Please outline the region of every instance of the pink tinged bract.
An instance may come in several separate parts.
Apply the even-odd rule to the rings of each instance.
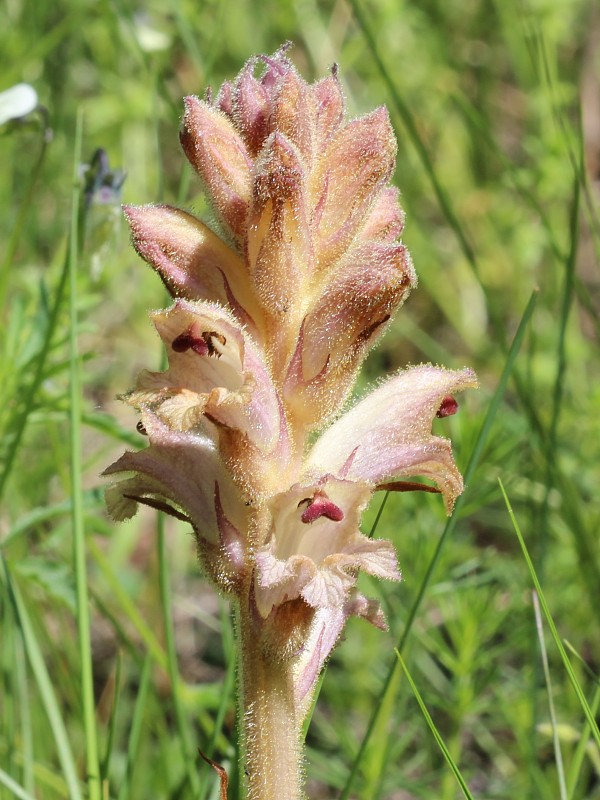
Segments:
[[[337,68],[334,68],[331,75],[316,83],[312,88],[312,97],[314,105],[315,125],[315,133],[317,144],[316,149],[321,150],[327,145],[330,139],[340,127],[343,121],[345,110],[345,103],[339,79],[337,73]]]
[[[269,133],[269,121],[271,108],[269,94],[262,82],[255,78],[253,73],[255,62],[251,62],[243,69],[234,86],[232,94],[231,116],[242,136],[252,157],[257,155]]]
[[[352,589],[343,605],[338,607],[321,607],[316,610],[308,639],[295,665],[295,695],[298,703],[309,697],[309,693],[325,662],[336,643],[349,617],[353,616],[361,617],[383,631],[387,630],[387,625],[382,611],[377,601],[367,598],[355,589]]]
[[[255,591],[257,606],[262,616],[266,617],[275,605],[300,597],[310,606],[315,608],[344,606],[360,569],[377,576],[396,580],[400,579],[394,548],[389,541],[369,539],[359,532],[360,515],[371,495],[371,487],[362,483],[337,480],[325,475],[318,483],[306,486],[296,485],[286,492],[276,496],[270,504],[272,527],[269,541],[257,552],[256,560],[257,568]],[[321,515],[306,517],[307,504],[318,503],[321,509]]]
[[[124,479],[108,488],[106,496],[109,513],[116,520],[128,519],[136,513],[138,504],[149,500],[148,505],[154,506],[156,499],[168,506],[175,504],[189,520],[200,538],[212,544],[221,545],[223,538],[222,529],[230,542],[233,528],[239,532],[246,532],[248,524],[248,510],[224,467],[213,441],[197,433],[173,431],[149,410],[142,413],[142,421],[149,438],[150,447],[137,452],[127,452],[105,470],[104,475],[110,476],[122,473],[134,473],[134,477]],[[220,505],[216,508],[216,495]]]
[[[251,331],[256,331],[260,318],[260,311],[242,259],[204,224],[193,216],[179,209],[164,205],[124,206],[124,212],[132,231],[133,243],[139,255],[157,271],[172,295],[218,302],[229,307],[242,323],[246,324]]]
[[[196,97],[185,98],[185,111],[180,139],[186,156],[203,179],[214,208],[238,242],[242,242],[245,234],[248,203],[250,198],[252,161],[245,144],[230,118],[224,113]]]
[[[321,372],[328,360],[331,367],[345,362],[353,372],[366,350],[373,346],[375,336],[382,333],[381,326],[388,321],[405,299],[416,280],[414,270],[406,248],[399,244],[364,243],[352,248],[342,260],[324,291],[305,318],[302,354],[302,373],[305,381],[309,381]]]
[[[271,121],[272,130],[282,134],[296,147],[302,158],[305,165],[309,168],[313,160],[314,132],[312,121],[313,105],[311,99],[309,86],[298,74],[294,67],[291,65],[279,81],[276,95],[274,99]]]
[[[431,434],[432,422],[446,397],[464,389],[477,387],[476,377],[470,369],[454,371],[428,365],[423,365],[409,369],[386,381],[333,424],[316,442],[306,462],[306,476],[319,475],[328,472],[349,480],[366,481],[374,485],[397,478],[419,475],[432,479],[443,493],[448,514],[463,487],[462,478],[453,460],[450,441]]]
[[[339,130],[331,139],[328,147],[320,155],[319,161],[310,179],[317,229],[317,263],[320,270],[330,268],[347,249],[363,222],[379,193],[391,177],[396,153],[396,142],[386,109],[381,107],[370,114],[352,121]]]
[[[310,274],[312,261],[311,240],[307,210],[304,170],[297,150],[283,134],[276,132],[266,142],[256,165],[252,191],[252,201],[248,219],[247,244],[247,257],[249,269],[258,295],[268,311],[281,317],[287,314],[302,296],[302,280]]]
[[[405,214],[399,203],[399,191],[394,187],[387,187],[382,190],[371,209],[359,234],[360,241],[376,241],[386,243],[392,243],[400,237],[404,229]]]
[[[410,258],[404,246],[399,244],[367,243],[359,240],[340,262],[331,281],[313,303],[304,320],[297,341],[296,350],[289,364],[284,386],[285,399],[295,416],[308,427],[320,426],[339,410],[352,386],[356,373],[368,351],[387,328],[387,324],[415,284],[416,279]]]

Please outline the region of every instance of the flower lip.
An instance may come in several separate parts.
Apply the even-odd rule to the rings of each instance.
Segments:
[[[258,609],[264,619],[275,605],[300,597],[313,608],[342,606],[356,582],[358,570],[362,570],[375,576],[398,580],[400,576],[393,546],[389,541],[369,539],[359,532],[360,516],[372,492],[372,487],[365,483],[335,479],[330,475],[323,475],[312,486],[297,484],[274,498],[270,504],[273,525],[270,538],[257,552],[255,587]],[[308,504],[301,516],[297,510]]]

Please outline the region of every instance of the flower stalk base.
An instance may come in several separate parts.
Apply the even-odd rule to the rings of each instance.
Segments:
[[[297,707],[295,702],[292,667],[293,659],[273,659],[271,654],[265,647],[254,615],[246,608],[238,611],[237,642],[240,662],[239,671],[239,716],[242,726],[242,769],[246,778],[246,800],[302,800],[302,751],[300,741],[302,720],[298,718]]]

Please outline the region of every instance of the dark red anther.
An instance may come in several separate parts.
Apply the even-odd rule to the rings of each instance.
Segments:
[[[343,520],[344,516],[343,511],[334,503],[325,496],[316,494],[313,498],[307,498],[299,503],[299,507],[306,503],[307,505],[301,516],[301,521],[307,525],[324,516],[332,521],[337,522]]]
[[[443,400],[436,414],[436,418],[442,418],[454,415],[458,410],[458,402],[451,396],[446,396]]]
[[[197,331],[196,326],[192,325],[185,331],[175,338],[172,343],[172,349],[176,352],[181,353],[191,349],[200,355],[205,356],[209,354],[209,348],[204,336],[201,332]]]

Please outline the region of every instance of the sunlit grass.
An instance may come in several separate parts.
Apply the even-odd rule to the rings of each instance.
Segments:
[[[365,592],[379,595],[391,626],[387,635],[353,620],[327,671],[307,735],[309,798],[454,799],[459,789],[393,652],[397,646],[448,755],[474,798],[558,798],[557,742],[564,762],[563,788],[572,800],[600,798],[600,749],[597,734],[600,570],[598,505],[600,420],[598,265],[600,223],[597,176],[588,172],[600,152],[600,143],[581,131],[580,87],[584,78],[600,89],[598,66],[589,55],[600,42],[600,23],[586,0],[512,2],[311,2],[149,2],[141,15],[129,3],[83,4],[65,0],[57,6],[12,0],[0,7],[0,40],[4,66],[0,91],[22,80],[34,85],[47,112],[1,129],[0,372],[3,402],[0,408],[0,669],[0,798],[215,798],[219,781],[196,750],[228,767],[231,797],[239,797],[231,632],[227,607],[202,581],[186,526],[146,512],[120,527],[109,522],[103,510],[99,473],[124,447],[144,447],[135,416],[114,398],[132,384],[139,368],[163,357],[145,313],[167,302],[161,283],[133,252],[117,208],[92,204],[83,230],[75,223],[81,207],[72,198],[77,114],[82,113],[81,158],[88,164],[98,146],[106,149],[112,167],[126,170],[123,201],[178,203],[211,218],[176,140],[182,97],[232,76],[248,56],[294,40],[292,56],[308,79],[338,60],[352,114],[386,102],[400,143],[396,178],[407,214],[406,237],[421,280],[386,339],[368,360],[362,386],[406,364],[427,361],[477,369],[482,389],[466,398],[457,417],[438,423],[440,434],[449,433],[468,487],[449,522],[436,496],[390,496],[378,521],[376,535],[394,539],[405,578],[401,585],[381,586],[363,576]],[[544,613],[550,682],[545,677],[530,592],[534,578]],[[91,660],[87,666],[85,612],[90,609]],[[363,524],[369,531],[382,502],[377,497]],[[96,763],[102,785],[89,778]],[[497,478],[510,498],[509,514]]]

